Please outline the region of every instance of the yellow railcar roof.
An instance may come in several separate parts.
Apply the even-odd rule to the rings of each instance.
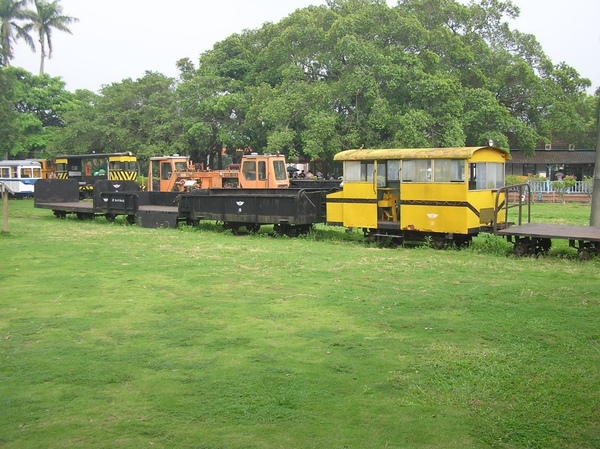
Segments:
[[[443,148],[423,148],[401,149],[366,149],[348,150],[338,153],[334,156],[334,160],[338,161],[361,160],[382,160],[405,159],[468,159],[472,157],[475,152],[482,150],[493,150],[502,153],[507,159],[511,158],[509,151],[501,148],[487,146],[483,147],[465,147]]]

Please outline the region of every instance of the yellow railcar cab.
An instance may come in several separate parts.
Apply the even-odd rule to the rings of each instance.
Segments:
[[[341,190],[327,196],[327,223],[363,229],[366,235],[375,238],[423,239],[427,237],[442,243],[468,243],[470,239],[493,221],[497,190],[504,185],[505,161],[510,158],[509,152],[499,147],[478,147],[397,149],[366,149],[342,151],[335,156],[334,160],[343,162],[343,185]]]

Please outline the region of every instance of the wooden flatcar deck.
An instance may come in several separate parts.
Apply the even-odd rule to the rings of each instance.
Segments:
[[[496,234],[502,236],[511,236],[550,239],[566,239],[574,241],[600,242],[600,227],[559,225],[551,224],[526,223],[528,224],[517,225],[496,231]]]
[[[36,202],[35,205],[36,208],[40,208],[56,210],[63,211],[66,213],[94,213],[93,203],[90,201],[80,201],[78,202],[52,202],[44,203]]]
[[[141,211],[159,212],[177,214],[178,212],[178,207],[176,206],[151,205],[150,205],[141,205],[138,210]]]

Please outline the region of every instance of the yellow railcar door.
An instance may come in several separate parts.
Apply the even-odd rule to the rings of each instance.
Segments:
[[[377,175],[376,178],[377,190],[378,222],[382,225],[399,223],[400,219],[400,160],[389,160],[387,161],[377,161],[376,168]]]

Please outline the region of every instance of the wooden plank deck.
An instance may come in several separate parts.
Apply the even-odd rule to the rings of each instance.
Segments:
[[[146,211],[176,214],[178,213],[178,207],[176,206],[153,205],[152,205],[141,205],[143,206],[139,206],[138,210],[141,211]]]
[[[549,224],[527,223],[529,224],[517,225],[513,226],[497,231],[496,234],[502,236],[511,236],[556,239],[563,239],[592,242],[600,242],[600,228],[598,227]]]
[[[69,213],[94,213],[93,204],[91,201],[80,201],[78,202],[67,202],[45,203],[36,202],[35,205],[36,208],[40,208],[56,210],[63,211]]]

